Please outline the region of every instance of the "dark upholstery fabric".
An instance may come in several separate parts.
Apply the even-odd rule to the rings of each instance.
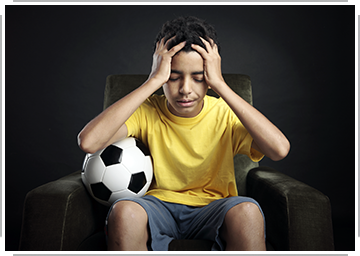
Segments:
[[[80,170],[61,179],[43,185],[29,192],[26,197],[24,205],[23,223],[20,244],[20,250],[30,251],[35,250],[43,251],[44,250],[76,250],[81,242],[86,238],[95,232],[103,228],[107,209],[93,200],[89,195],[81,181]]]
[[[331,210],[329,198],[317,190],[288,176],[268,167],[258,167],[250,171],[247,178],[248,185],[248,195],[258,201],[262,208],[266,219],[267,238],[275,250],[293,250],[298,251],[302,250],[311,251],[321,251],[334,250]]]
[[[332,250],[333,246],[330,204],[328,198],[316,190],[270,168],[260,167],[246,156],[239,155],[234,158],[235,170],[239,194],[252,197],[259,202],[264,211],[267,227],[267,250]],[[97,203],[87,192],[81,180],[80,171],[78,171],[55,181],[43,185],[29,192],[24,203],[22,228],[19,249],[27,251],[55,251],[62,250],[73,251],[77,250],[86,251],[97,251],[106,250],[105,236],[103,231],[104,223],[108,208]],[[147,75],[112,75],[107,78],[104,99],[104,109],[139,86],[147,79]],[[224,74],[224,78],[231,88],[252,105],[251,83],[250,78],[245,75]],[[212,244],[206,241],[175,240],[169,245],[169,250],[180,250],[184,251],[209,250]],[[214,92],[210,90],[208,94],[216,96]],[[162,93],[160,89],[157,93]]]

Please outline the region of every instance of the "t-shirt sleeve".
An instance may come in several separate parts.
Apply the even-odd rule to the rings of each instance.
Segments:
[[[129,118],[125,123],[127,127],[128,132],[127,136],[130,137],[134,137],[140,140],[144,143],[147,141],[147,130],[149,125],[149,121],[151,124],[151,116],[154,115],[154,108],[149,99],[146,100],[146,101],[141,104],[138,108]]]
[[[141,121],[141,111],[142,113],[141,105],[129,118],[125,123],[125,124],[127,127],[128,132],[127,136],[130,137],[140,138],[139,137],[139,133],[140,129],[139,129]]]

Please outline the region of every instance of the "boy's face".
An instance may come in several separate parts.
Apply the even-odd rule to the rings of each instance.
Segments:
[[[169,80],[163,87],[164,93],[168,101],[168,107],[171,113],[177,116],[184,117],[194,117],[199,114],[203,106],[203,100],[208,88],[204,76],[204,66],[203,59],[199,53],[195,51],[186,52],[180,51],[172,58],[171,67],[171,74]]]

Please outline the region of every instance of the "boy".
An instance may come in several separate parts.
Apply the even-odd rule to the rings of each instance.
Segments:
[[[154,169],[154,182],[144,198],[126,199],[115,202],[111,208],[107,220],[108,250],[166,250],[172,239],[205,239],[214,241],[213,250],[265,250],[265,226],[262,212],[257,202],[250,198],[237,196],[234,173],[233,158],[234,154],[246,154],[254,161],[259,161],[265,155],[274,160],[280,160],[286,156],[290,147],[287,139],[270,121],[230,89],[223,79],[221,71],[221,63],[215,29],[204,21],[193,17],[179,18],[165,24],[157,37],[151,73],[145,83],[128,95],[115,103],[86,125],[78,136],[79,144],[82,150],[92,153],[128,136],[137,137],[149,147],[153,159]],[[205,95],[209,87],[220,96],[219,100]],[[164,92],[163,96],[151,95],[162,86]]]

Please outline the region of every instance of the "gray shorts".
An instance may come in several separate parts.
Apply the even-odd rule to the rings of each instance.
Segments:
[[[155,251],[167,251],[170,242],[174,239],[206,239],[214,242],[212,250],[216,251],[225,250],[225,243],[220,239],[219,230],[223,223],[227,211],[236,205],[245,202],[251,202],[256,204],[265,218],[264,215],[258,203],[253,198],[239,196],[216,200],[204,207],[195,207],[184,205],[164,202],[152,196],[145,196],[141,198],[126,198],[118,200],[115,203],[121,200],[128,200],[133,201],[139,204],[144,208],[148,215],[148,222],[150,233],[150,238],[148,244],[148,249]],[[109,213],[112,209],[111,206]]]

